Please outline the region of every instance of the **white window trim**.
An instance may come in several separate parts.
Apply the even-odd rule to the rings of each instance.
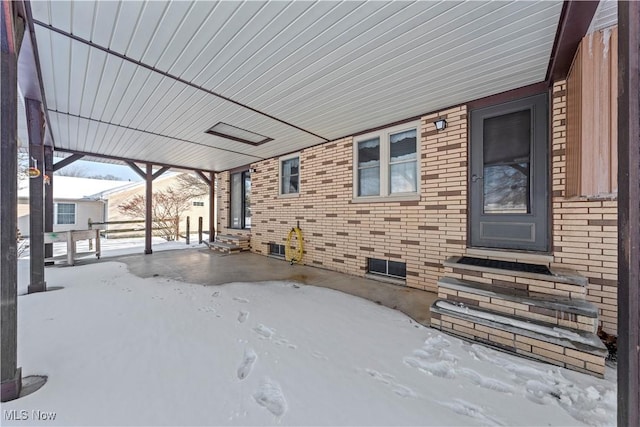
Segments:
[[[415,121],[387,128],[374,132],[357,136],[353,140],[353,186],[352,203],[386,202],[395,201],[409,201],[420,200],[421,188],[421,130],[420,121]],[[416,192],[394,193],[390,193],[390,185],[389,181],[390,175],[390,135],[404,131],[412,130],[416,130]],[[380,144],[380,191],[378,195],[370,196],[358,196],[358,143],[369,139],[379,138]]]
[[[77,203],[71,202],[58,202],[54,203],[54,225],[76,225],[77,223],[78,208]],[[58,205],[60,204],[65,204],[74,205],[74,219],[72,224],[60,224],[58,220]]]
[[[299,152],[279,157],[278,162],[278,196],[281,198],[295,198],[300,196],[301,190],[301,159],[300,152]],[[298,158],[298,193],[282,193],[282,163],[293,158]]]

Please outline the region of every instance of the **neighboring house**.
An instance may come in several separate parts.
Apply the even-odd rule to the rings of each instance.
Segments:
[[[138,195],[145,196],[146,186],[144,181],[131,183],[128,186],[117,188],[104,192],[103,197],[106,203],[106,210],[105,221],[116,221],[141,220],[145,218],[135,218],[124,214],[120,212],[119,207]],[[191,233],[196,233],[198,229],[198,218],[203,217],[203,230],[208,232],[209,228],[209,199],[208,194],[191,199],[190,204],[190,208],[183,213],[180,218],[180,233],[184,234],[186,227],[186,218],[190,216],[190,221]],[[153,181],[153,191],[165,191],[170,187],[177,189],[179,185],[178,177],[181,173],[167,172]],[[109,226],[109,229],[127,229],[136,228],[135,225],[126,225]],[[133,235],[141,235],[138,232]],[[123,232],[120,236],[126,236]],[[141,223],[140,228],[144,228]]]
[[[105,191],[129,186],[132,182],[61,176],[54,175],[54,224],[53,231],[83,230],[88,228],[88,221],[104,221],[106,208],[106,202],[103,197]],[[21,233],[25,237],[29,235],[29,183],[24,180],[18,193],[18,227]]]
[[[400,122],[315,146],[285,156],[268,159],[218,174],[218,232],[223,235],[250,237],[251,252],[282,257],[288,232],[299,224],[303,232],[305,264],[361,276],[365,276],[438,293],[439,299],[431,309],[433,327],[558,365],[598,375],[604,375],[604,348],[595,334],[598,326],[610,333],[617,334],[617,228],[616,135],[617,33],[614,13],[604,20],[597,14],[590,33],[582,41],[567,79],[530,86],[499,95],[467,102]],[[441,118],[447,121],[444,129],[435,128]]]
[[[98,222],[133,220],[140,220],[145,219],[126,216],[119,212],[119,206],[137,195],[145,195],[145,185],[143,181],[138,182],[106,180],[61,176],[55,175],[54,180],[54,231],[82,230],[87,229],[89,221]],[[191,200],[190,207],[180,218],[180,229],[182,234],[186,228],[186,216],[190,217],[192,234],[198,231],[198,217],[203,217],[203,230],[208,231],[209,197],[205,195]],[[26,237],[29,235],[29,189],[28,182],[24,181],[18,193],[18,226],[21,234]],[[176,187],[178,173],[166,173],[152,182],[154,192],[165,190],[169,187]],[[123,225],[109,226],[109,229],[136,228],[143,228],[144,224],[134,225]],[[108,237],[124,237],[141,234],[140,233],[114,234]],[[104,229],[104,225],[94,227]]]

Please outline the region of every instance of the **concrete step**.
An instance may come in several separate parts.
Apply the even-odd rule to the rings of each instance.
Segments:
[[[227,254],[239,253],[243,250],[239,246],[226,243],[219,242],[207,242],[209,249],[215,252]]]
[[[432,327],[454,335],[491,345],[509,352],[600,377],[604,377],[605,359],[608,353],[606,347],[595,334],[519,317],[498,314],[479,307],[471,307],[440,299],[435,301],[431,307],[431,315]]]
[[[246,251],[250,250],[250,236],[242,235],[241,236],[237,235],[216,235],[216,242],[239,247],[241,251]]]
[[[438,297],[454,303],[458,302],[473,307],[478,307],[501,313],[544,322],[564,327],[595,333],[598,325],[598,310],[596,306],[582,299],[573,299],[566,297],[537,293],[515,288],[500,287],[484,283],[473,281],[448,277],[443,277],[438,282]]]
[[[500,261],[494,260],[495,263],[503,263],[505,268],[465,264],[461,262],[463,257],[451,257],[443,263],[445,275],[452,278],[479,282],[503,287],[514,288],[533,293],[559,296],[576,299],[584,299],[588,282],[587,278],[580,275],[573,270],[556,268],[548,268],[543,265]],[[547,269],[547,273],[524,271],[520,268]]]

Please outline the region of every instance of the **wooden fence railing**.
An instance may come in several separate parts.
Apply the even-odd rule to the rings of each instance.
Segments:
[[[94,225],[99,230],[102,237],[109,238],[109,234],[119,234],[139,232],[144,232],[145,228],[144,229],[145,220],[128,220],[116,221],[94,222],[90,218],[88,221],[88,229],[94,229]],[[210,232],[203,230],[203,218],[198,216],[198,239],[199,243],[203,243],[203,234],[208,236]],[[185,234],[181,234],[178,230],[178,237],[181,237],[185,239],[187,245],[190,245],[190,217],[186,216],[186,227]],[[125,225],[127,224],[142,224],[142,227],[109,229],[109,225]],[[152,231],[165,230],[172,228],[170,227],[152,227]],[[104,230],[101,226],[105,226]]]
[[[116,221],[94,222],[90,218],[88,221],[88,229],[94,229],[94,227],[100,230],[100,234],[104,237],[108,238],[111,233],[115,235],[119,234],[139,232],[144,232],[145,228],[144,225],[146,220],[130,220]],[[112,225],[123,225],[126,224],[143,224],[139,227],[127,228],[122,228],[110,229],[109,226]],[[172,227],[152,227],[152,231],[166,230]],[[104,225],[104,228],[100,227]]]

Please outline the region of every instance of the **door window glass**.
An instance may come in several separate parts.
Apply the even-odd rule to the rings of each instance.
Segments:
[[[483,129],[483,206],[485,214],[519,214],[531,212],[530,200],[531,188],[530,170],[531,166],[531,110],[525,110],[485,119]]]

